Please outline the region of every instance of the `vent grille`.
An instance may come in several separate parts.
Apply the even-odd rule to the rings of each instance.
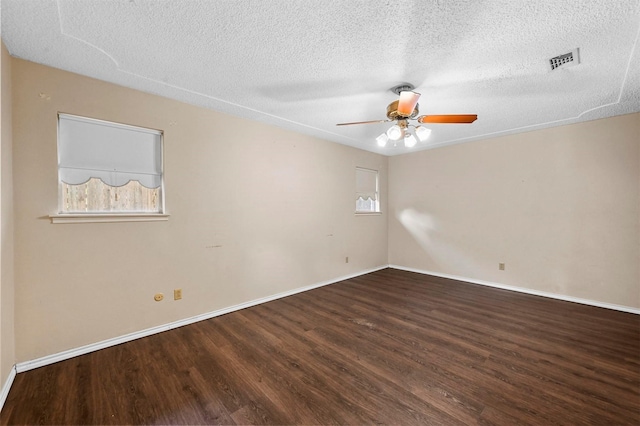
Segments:
[[[577,48],[562,55],[560,55],[550,59],[551,70],[554,70],[560,67],[566,68],[566,67],[578,65],[579,63],[579,49]]]

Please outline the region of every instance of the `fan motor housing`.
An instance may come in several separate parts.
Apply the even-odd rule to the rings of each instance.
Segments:
[[[389,104],[387,108],[387,114],[386,112],[387,117],[391,120],[404,119],[412,119],[416,117],[419,113],[419,105],[417,104],[412,113],[408,116],[398,114],[398,109],[399,99]]]

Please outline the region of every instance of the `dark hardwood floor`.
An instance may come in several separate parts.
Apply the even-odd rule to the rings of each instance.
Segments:
[[[343,424],[448,425],[452,424],[640,425],[640,316],[395,270],[388,269],[99,351],[17,375],[0,417],[1,424]]]

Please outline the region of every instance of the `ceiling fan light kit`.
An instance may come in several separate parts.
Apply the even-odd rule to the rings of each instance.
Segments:
[[[404,129],[398,125],[392,125],[386,132],[387,137],[391,140],[394,141],[398,141],[404,137],[405,133]]]
[[[425,142],[429,137],[431,133],[431,129],[426,128],[422,126],[416,126],[408,125],[405,119],[399,123],[404,125],[404,127],[400,125],[395,125],[377,137],[376,140],[379,147],[385,147],[387,143],[391,140],[394,144],[403,139],[405,148],[411,148],[415,146],[418,141]]]
[[[405,147],[410,148],[414,147],[417,143],[417,141],[416,137],[412,134],[409,133],[405,136],[404,141]]]
[[[421,142],[422,142],[426,141],[429,137],[431,133],[431,129],[426,128],[422,126],[417,126],[416,128],[415,126],[415,131],[416,135]]]
[[[336,124],[339,126],[359,124],[365,124],[396,121],[386,132],[376,137],[377,145],[384,148],[390,139],[395,143],[404,139],[404,143],[405,147],[410,148],[416,145],[418,141],[423,142],[427,140],[431,133],[431,129],[420,126],[416,126],[409,124],[409,120],[416,120],[422,124],[426,123],[441,124],[471,124],[477,119],[477,115],[473,114],[425,115],[419,116],[419,108],[418,101],[421,94],[413,91],[414,86],[408,83],[404,83],[390,89],[392,92],[399,96],[399,99],[392,102],[387,106],[387,116],[388,120],[379,120],[343,123]]]
[[[386,133],[383,133],[377,137],[376,138],[377,143],[379,147],[385,147],[389,139]]]

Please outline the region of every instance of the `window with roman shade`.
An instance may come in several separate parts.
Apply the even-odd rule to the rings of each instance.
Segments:
[[[379,194],[378,171],[364,168],[356,167],[356,192],[355,196],[356,200],[356,213],[373,213],[380,212]]]
[[[61,213],[163,213],[162,131],[149,129],[66,114],[58,114],[58,163]]]

